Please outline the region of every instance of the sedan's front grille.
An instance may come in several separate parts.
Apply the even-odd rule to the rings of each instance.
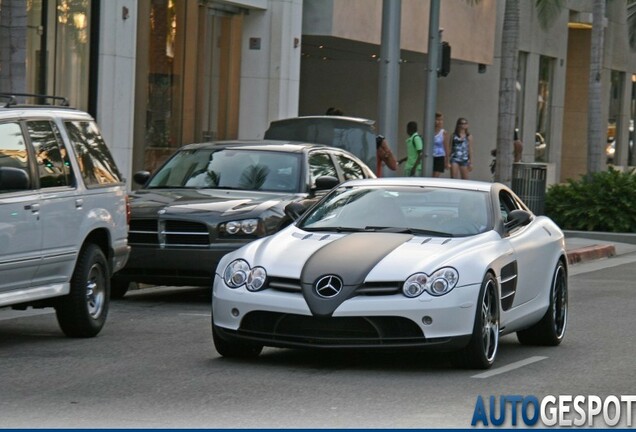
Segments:
[[[175,220],[137,219],[132,219],[130,223],[128,242],[132,245],[136,244],[170,246],[183,246],[208,247],[210,244],[210,235],[206,224],[198,222]]]

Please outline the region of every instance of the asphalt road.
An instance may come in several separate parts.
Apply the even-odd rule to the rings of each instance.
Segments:
[[[443,355],[405,354],[322,353],[268,349],[255,361],[239,361],[220,358],[211,344],[209,294],[204,290],[162,288],[132,292],[123,301],[113,302],[106,327],[97,338],[85,340],[64,339],[50,310],[20,313],[0,309],[0,427],[139,428],[355,428],[402,428],[469,427],[477,398],[512,394],[542,397],[549,395],[626,395],[636,393],[634,330],[636,326],[636,265],[636,253],[610,259],[573,266],[570,278],[570,318],[565,342],[558,348],[522,347],[514,335],[503,338],[495,367],[486,373],[453,369]]]

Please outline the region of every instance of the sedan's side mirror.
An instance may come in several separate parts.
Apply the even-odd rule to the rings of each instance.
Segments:
[[[285,214],[293,221],[297,220],[300,216],[308,210],[316,201],[314,200],[303,200],[305,201],[294,202],[287,204],[284,209]]]
[[[133,176],[133,178],[134,182],[140,185],[145,185],[150,177],[150,172],[146,171],[137,171]]]
[[[26,171],[22,169],[14,167],[0,167],[0,190],[6,190],[4,191],[15,190],[25,190],[29,189],[30,184],[28,175]]]
[[[338,178],[331,176],[321,176],[316,179],[315,184],[315,191],[325,191],[330,190],[337,186],[339,182]]]
[[[508,220],[505,224],[506,231],[510,231],[513,229],[526,225],[530,222],[531,218],[531,214],[524,210],[517,209],[510,212],[508,216]]]

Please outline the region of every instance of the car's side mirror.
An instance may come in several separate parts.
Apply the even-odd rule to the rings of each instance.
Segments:
[[[508,216],[508,220],[505,224],[506,231],[510,231],[513,229],[526,225],[530,222],[531,218],[531,214],[524,210],[517,209],[510,212]]]
[[[331,176],[321,176],[316,179],[315,184],[315,191],[325,191],[330,190],[337,186],[339,182],[338,178]]]
[[[294,202],[290,203],[285,206],[284,211],[287,216],[292,220],[295,221],[313,205],[317,201],[313,200],[304,200],[306,201]]]
[[[22,169],[14,167],[0,167],[0,190],[25,190],[29,189],[30,184],[28,175],[26,171]]]
[[[133,176],[133,178],[134,182],[142,186],[146,184],[150,177],[150,172],[146,171],[137,171]]]

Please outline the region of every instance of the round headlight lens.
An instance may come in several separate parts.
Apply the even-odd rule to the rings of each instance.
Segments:
[[[241,222],[241,227],[242,231],[246,234],[252,234],[256,232],[258,225],[258,220],[256,219],[248,219]]]
[[[238,259],[239,260],[232,261],[226,268],[224,272],[224,280],[226,284],[231,288],[237,288],[245,284],[247,280],[250,268],[246,261]]]
[[[427,281],[427,276],[422,273],[418,273],[409,277],[405,282],[402,289],[403,293],[406,297],[413,298],[418,296],[422,294],[425,289],[425,285]]]
[[[249,272],[247,279],[246,286],[249,291],[257,291],[263,287],[265,283],[267,277],[267,273],[263,267],[255,267]]]
[[[231,221],[226,224],[226,232],[230,234],[234,234],[238,233],[241,228],[241,223],[236,221]]]
[[[434,296],[438,296],[446,294],[455,287],[458,281],[458,272],[453,268],[448,267],[437,270],[430,278],[430,283],[425,288],[428,293]]]

